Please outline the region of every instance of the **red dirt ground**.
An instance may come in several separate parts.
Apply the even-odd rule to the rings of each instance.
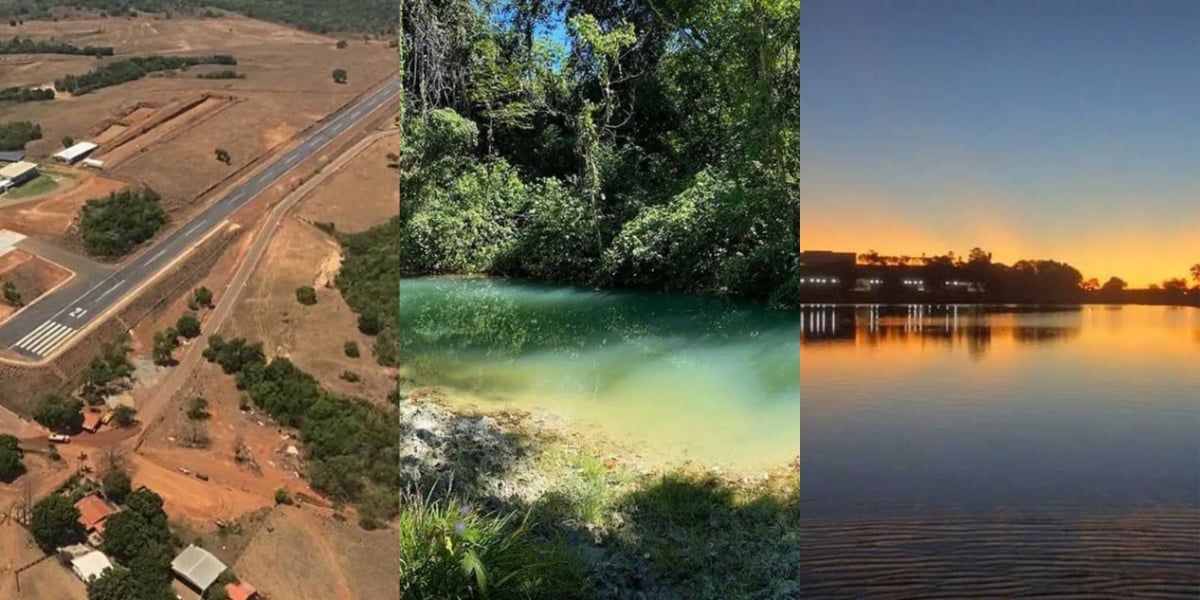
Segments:
[[[61,237],[67,234],[81,207],[89,200],[103,197],[129,187],[126,182],[98,175],[92,175],[81,173],[74,186],[66,190],[49,196],[43,200],[6,207],[0,210],[0,227],[18,231],[27,235],[40,235],[48,237]]]

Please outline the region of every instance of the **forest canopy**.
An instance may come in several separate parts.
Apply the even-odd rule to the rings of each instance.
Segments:
[[[400,253],[404,274],[478,273],[592,286],[636,288],[740,297],[787,307],[797,302],[799,121],[798,0],[614,3],[591,0],[489,2],[409,0],[403,10],[404,125],[400,165],[401,184]]]
[[[81,210],[79,225],[80,236],[89,255],[114,258],[126,255],[138,245],[154,236],[167,223],[167,216],[160,204],[160,197],[151,190],[140,191],[129,190],[118,193],[113,193],[102,199],[89,200]]]

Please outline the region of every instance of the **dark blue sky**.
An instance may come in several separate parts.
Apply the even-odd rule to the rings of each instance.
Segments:
[[[871,248],[887,253],[962,252],[977,244],[994,251],[1001,261],[1038,257],[1066,259],[1090,276],[1121,275],[1137,285],[1185,274],[1187,266],[1200,259],[1200,0],[1115,1],[1111,0],[911,1],[803,0],[801,18],[801,246],[809,248],[834,246],[859,252]]]

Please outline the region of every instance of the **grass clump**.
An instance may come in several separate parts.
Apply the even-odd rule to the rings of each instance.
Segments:
[[[512,511],[491,513],[482,513],[451,496],[435,499],[431,496],[411,495],[403,501],[399,519],[400,568],[401,597],[415,599],[461,600],[481,598],[496,600],[538,598],[572,599],[593,597],[580,559],[560,540],[539,535],[527,512]]]

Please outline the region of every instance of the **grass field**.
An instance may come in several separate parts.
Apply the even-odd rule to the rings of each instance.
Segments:
[[[23,199],[51,192],[58,187],[58,183],[52,178],[44,174],[40,174],[34,179],[21,186],[14,188],[7,192],[6,197],[10,199]]]

